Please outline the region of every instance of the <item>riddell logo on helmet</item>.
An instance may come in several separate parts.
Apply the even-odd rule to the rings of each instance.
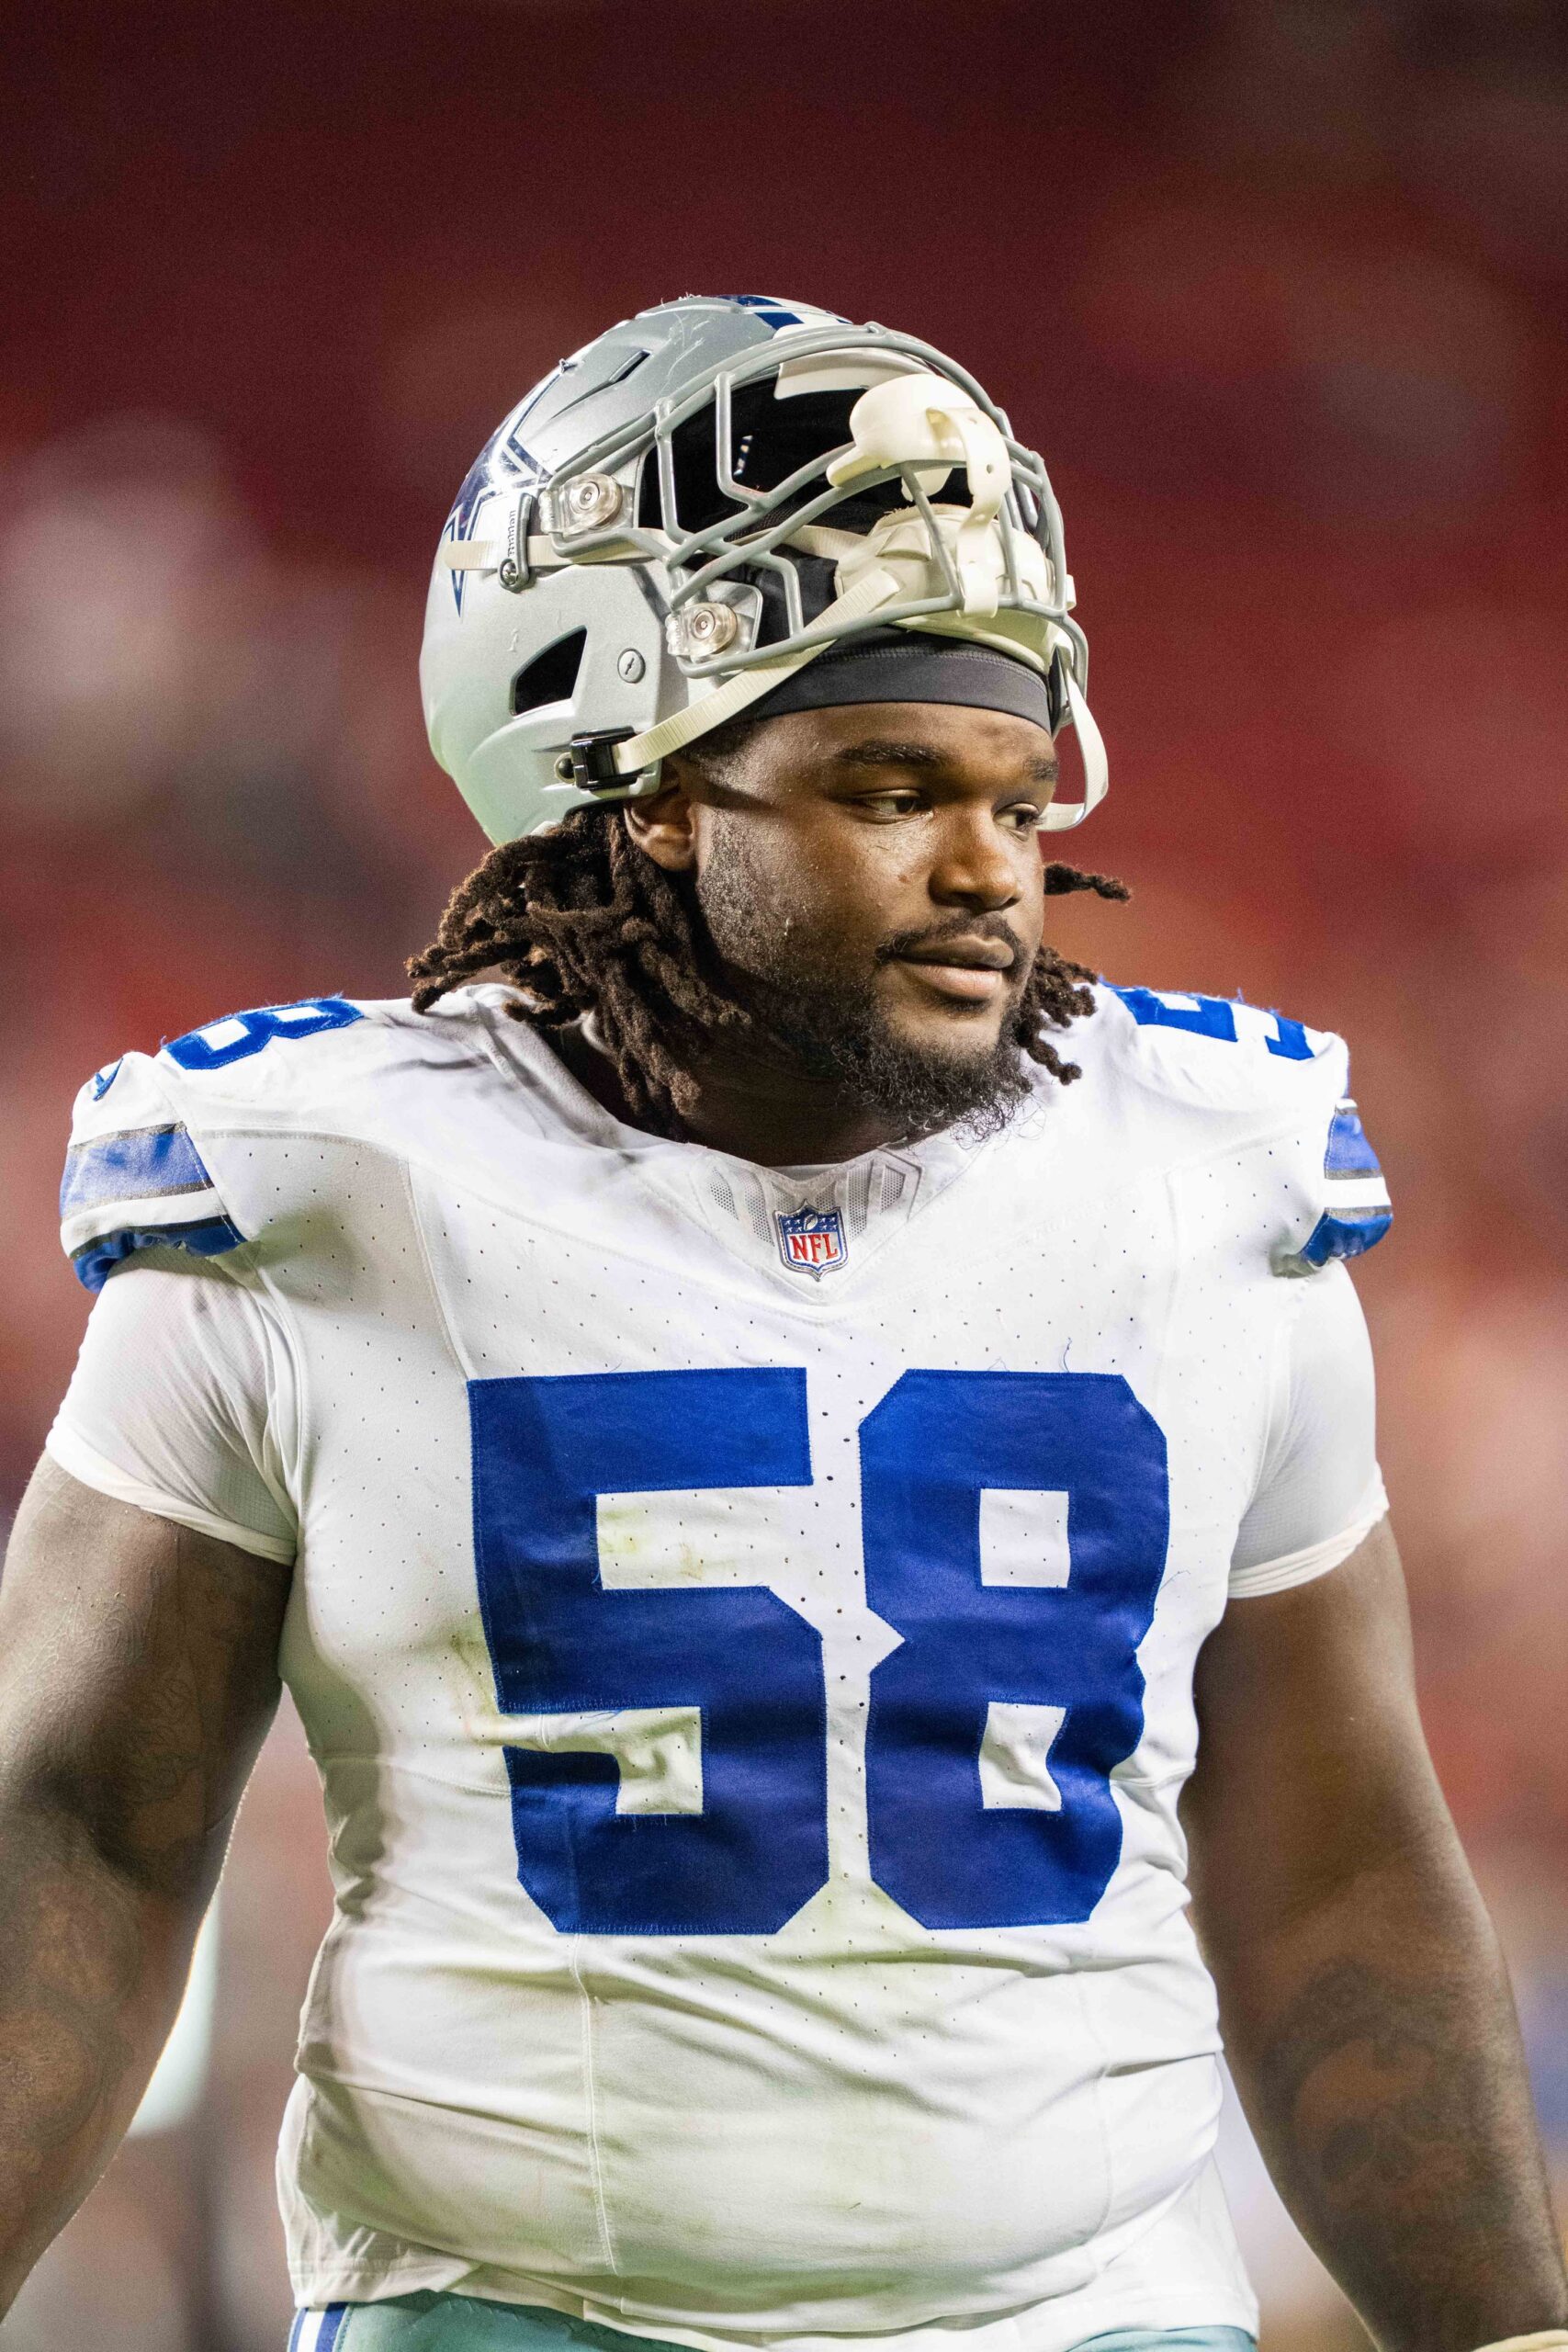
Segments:
[[[806,1208],[793,1213],[779,1212],[774,1215],[783,1261],[792,1272],[804,1272],[816,1279],[846,1262],[848,1248],[840,1210]]]

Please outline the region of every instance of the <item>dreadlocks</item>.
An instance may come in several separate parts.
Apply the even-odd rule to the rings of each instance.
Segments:
[[[700,914],[680,884],[637,847],[614,808],[581,808],[552,829],[498,846],[453,893],[434,942],[408,963],[414,1009],[425,1012],[444,993],[489,968],[497,969],[526,994],[507,1010],[547,1029],[566,1027],[591,1013],[635,1120],[677,1137],[699,1091],[694,1073],[716,1036],[753,1031],[756,1019],[728,984]],[[1062,1058],[1045,1034],[1092,1012],[1091,970],[1042,946],[1014,1016],[1013,1035],[1022,1050],[1064,1083],[1080,1076],[1077,1066]],[[1108,899],[1126,900],[1128,887],[1114,878],[1053,862],[1044,868],[1047,895],[1090,890]],[[715,731],[714,752],[731,749],[728,729]]]

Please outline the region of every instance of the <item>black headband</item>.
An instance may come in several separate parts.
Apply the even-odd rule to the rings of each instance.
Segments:
[[[988,709],[1009,714],[1053,731],[1053,697],[1046,677],[1024,662],[976,643],[931,632],[886,627],[872,629],[820,654],[756,702],[745,715],[748,720],[864,703],[934,703]]]

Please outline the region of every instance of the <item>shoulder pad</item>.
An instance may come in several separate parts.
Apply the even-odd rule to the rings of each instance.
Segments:
[[[400,1090],[410,1074],[463,1060],[484,1059],[483,1014],[491,998],[509,993],[500,989],[457,991],[426,1014],[416,1014],[407,999],[360,1001],[330,995],[225,1015],[165,1043],[156,1059],[160,1076],[197,1134],[308,1131],[358,1133],[384,1128],[394,1098],[403,1116],[408,1107]]]
[[[1382,1172],[1348,1091],[1348,1053],[1342,1038],[1271,1010],[1213,996],[1103,985],[1096,991],[1104,1011],[1115,1007],[1127,1020],[1112,1023],[1105,1044],[1140,1085],[1156,1090],[1179,1117],[1228,1118],[1256,1134],[1261,1121],[1277,1137],[1275,1147],[1292,1239],[1273,1255],[1276,1272],[1302,1274],[1372,1248],[1389,1229],[1393,1213]]]
[[[265,1117],[342,1086],[343,1069],[315,1069],[302,1090],[292,1055],[295,1042],[348,1029],[365,1021],[367,1008],[330,995],[227,1015],[167,1042],[155,1057],[132,1052],[101,1069],[78,1095],[61,1195],[62,1241],[85,1287],[96,1291],[115,1268],[141,1250],[173,1246],[207,1257],[232,1250],[247,1238],[222,1194],[209,1138],[234,1115]]]
[[[201,1156],[146,1055],[130,1053],[99,1071],[77,1095],[60,1197],[62,1243],[83,1285],[96,1293],[117,1265],[141,1249],[175,1246],[206,1257],[234,1249],[244,1238],[228,1214]]]
[[[168,1042],[161,1048],[163,1056],[186,1072],[215,1071],[254,1058],[276,1040],[298,1040],[353,1025],[366,1018],[365,1007],[340,997],[320,997],[226,1015]]]
[[[1134,1023],[1151,1071],[1157,1070],[1186,1091],[1224,1096],[1257,1091],[1260,1073],[1276,1072],[1289,1084],[1288,1065],[1317,1063],[1344,1046],[1332,1033],[1312,1030],[1290,1016],[1246,1002],[1194,993],[1103,984],[1098,994],[1115,1000]]]
[[[375,1148],[400,1149],[444,1121],[447,1148],[462,1148],[466,1104],[448,1081],[454,1069],[494,1075],[488,1032],[496,1008],[515,993],[494,985],[454,992],[425,1016],[404,999],[360,1002],[329,995],[224,1015],[166,1043],[154,1057],[132,1053],[99,1073],[80,1094],[62,1195],[65,1246],[84,1283],[96,1290],[114,1266],[139,1249],[172,1244],[210,1255],[278,1227],[281,1199],[303,1163],[290,1151],[294,1137],[339,1138]]]
[[[227,1015],[167,1042],[155,1059],[159,1077],[196,1134],[223,1157],[220,1138],[307,1134],[341,1136],[371,1142],[404,1141],[423,1113],[432,1075],[459,1066],[491,1068],[488,1036],[495,1001],[515,993],[497,987],[455,991],[425,1014],[416,1013],[407,999],[356,1001],[330,995]]]

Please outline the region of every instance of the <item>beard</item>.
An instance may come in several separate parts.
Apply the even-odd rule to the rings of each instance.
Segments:
[[[1015,1026],[1028,967],[1015,978],[1013,1001],[995,1039],[970,1043],[958,1033],[951,1044],[924,1043],[898,1034],[876,985],[881,967],[909,948],[942,936],[942,925],[890,937],[876,949],[868,967],[839,961],[800,932],[781,902],[775,881],[753,869],[742,826],[722,824],[707,868],[694,885],[697,904],[728,983],[752,1019],[752,1050],[818,1084],[839,1102],[875,1114],[906,1140],[951,1127],[977,1141],[1004,1128],[1033,1091]],[[1002,929],[984,918],[960,917],[949,926],[953,933],[1002,935]]]

